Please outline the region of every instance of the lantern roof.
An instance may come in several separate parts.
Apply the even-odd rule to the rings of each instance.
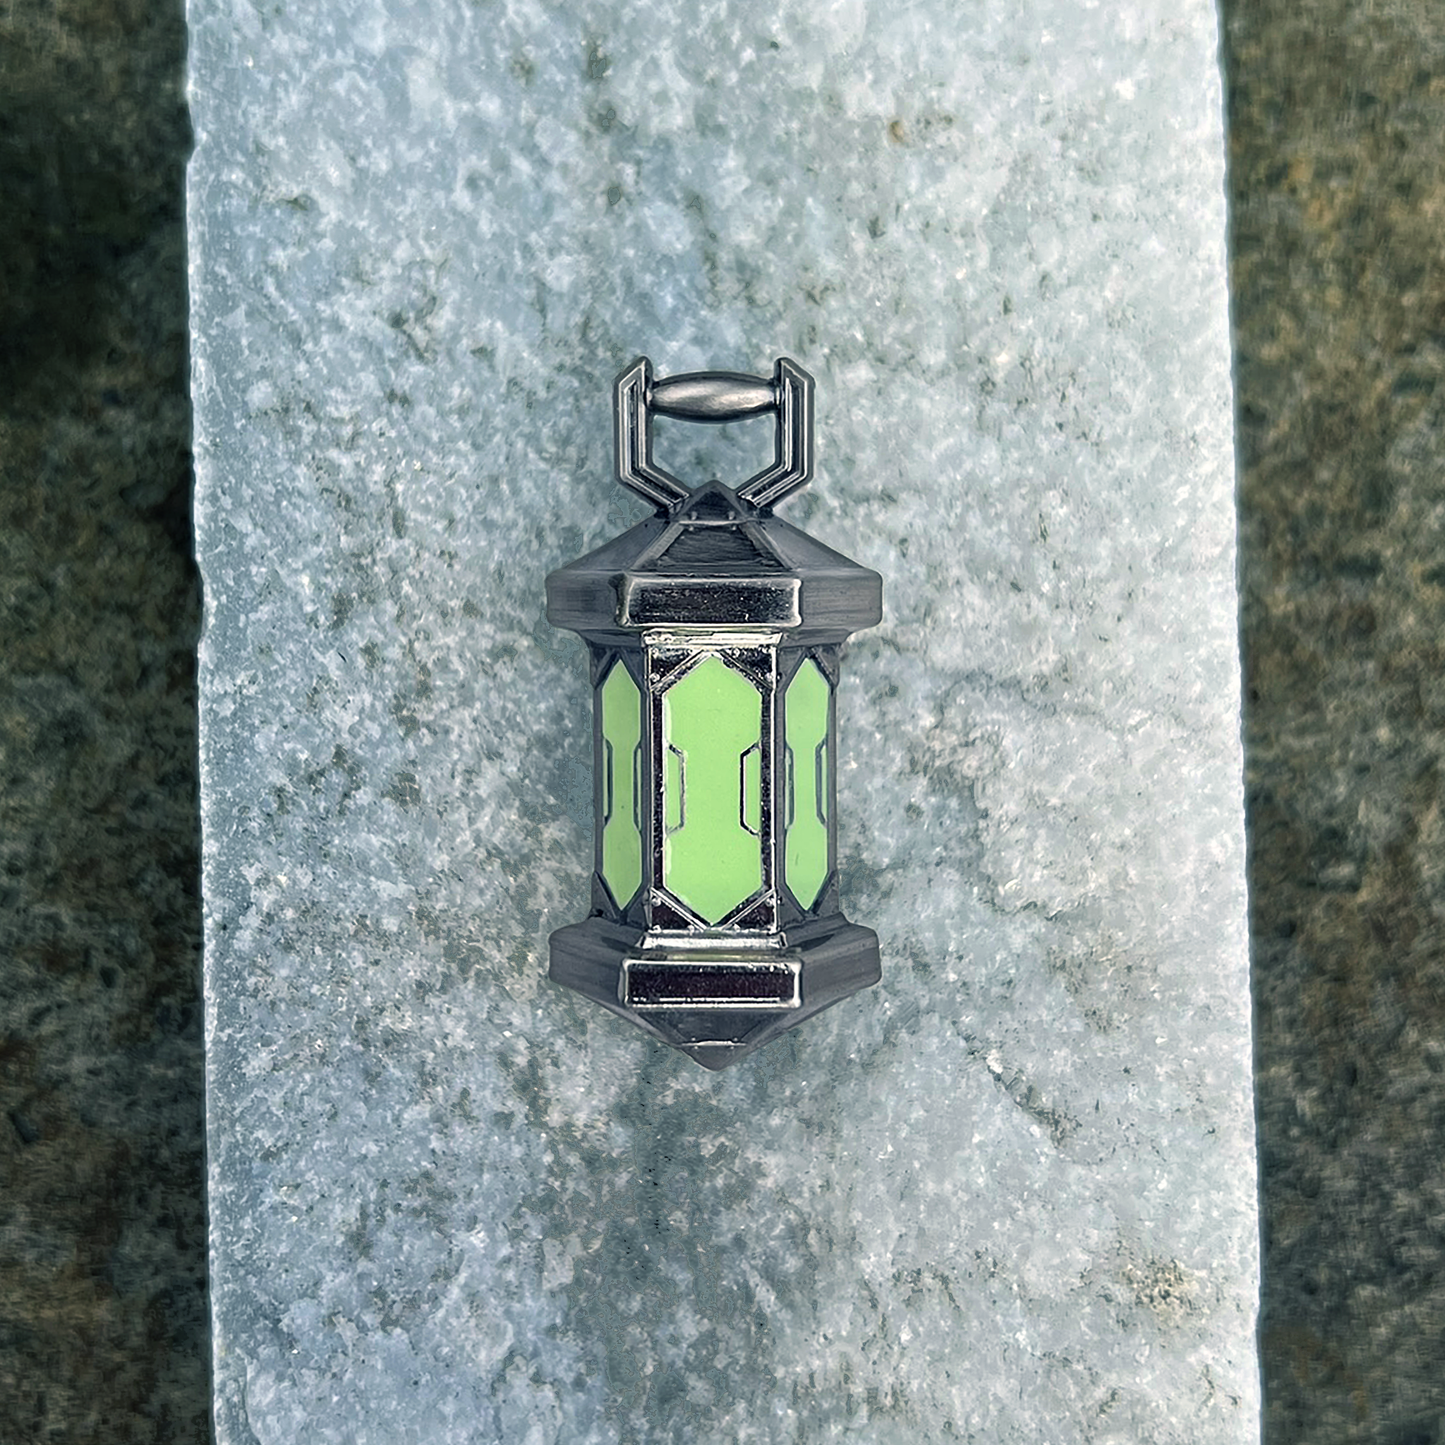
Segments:
[[[547,616],[552,623],[597,639],[659,628],[784,630],[801,642],[837,640],[880,621],[882,576],[837,552],[716,480],[710,482],[547,578]]]

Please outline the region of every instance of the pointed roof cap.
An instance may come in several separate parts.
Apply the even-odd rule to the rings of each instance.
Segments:
[[[664,627],[798,631],[797,641],[839,640],[856,630],[875,625],[881,618],[881,577],[750,502],[720,481],[711,481],[674,503],[666,515],[649,518],[599,549],[550,575],[547,584],[549,621],[593,637]]]

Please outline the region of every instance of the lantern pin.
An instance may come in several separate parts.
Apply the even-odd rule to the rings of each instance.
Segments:
[[[711,1069],[723,1068],[881,977],[877,935],[843,916],[839,900],[837,850],[837,687],[841,647],[850,634],[880,622],[882,578],[772,514],[776,504],[808,483],[812,472],[813,378],[793,361],[778,359],[771,378],[716,371],[657,378],[643,357],[619,374],[614,386],[616,459],[620,481],[655,507],[654,515],[546,578],[548,621],[578,633],[589,646],[594,704],[594,856],[591,916],[550,935],[550,975]],[[774,462],[734,489],[716,480],[692,487],[654,462],[651,431],[653,414],[717,424],[769,412],[775,416]]]

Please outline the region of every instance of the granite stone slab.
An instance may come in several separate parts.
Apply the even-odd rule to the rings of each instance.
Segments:
[[[1220,103],[1214,10],[1206,3],[746,6],[334,1],[303,8],[192,0],[190,97],[198,141],[189,179],[198,548],[207,588],[201,662],[210,1205],[218,1437],[220,1442],[982,1441],[1255,1441],[1256,1244]],[[545,981],[547,932],[586,911],[591,745],[583,647],[542,620],[542,577],[643,515],[610,476],[609,381],[640,351],[666,373],[714,367],[762,373],[787,353],[818,377],[819,479],[784,514],[885,577],[885,622],[851,643],[841,688],[844,905],[883,940],[884,982],[716,1076]],[[758,436],[663,437],[669,466],[697,477],[754,471]]]

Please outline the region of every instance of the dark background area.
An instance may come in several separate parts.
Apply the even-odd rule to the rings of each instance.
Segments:
[[[1440,0],[1223,0],[1240,477],[1241,603],[1264,1268],[1261,1344],[1267,1444],[1445,1445],[1445,588],[1445,4]],[[7,0],[0,8],[0,1174],[0,1445],[209,1441],[209,1414],[194,656],[201,602],[191,549],[183,181],[188,148],[183,10],[175,0]]]

